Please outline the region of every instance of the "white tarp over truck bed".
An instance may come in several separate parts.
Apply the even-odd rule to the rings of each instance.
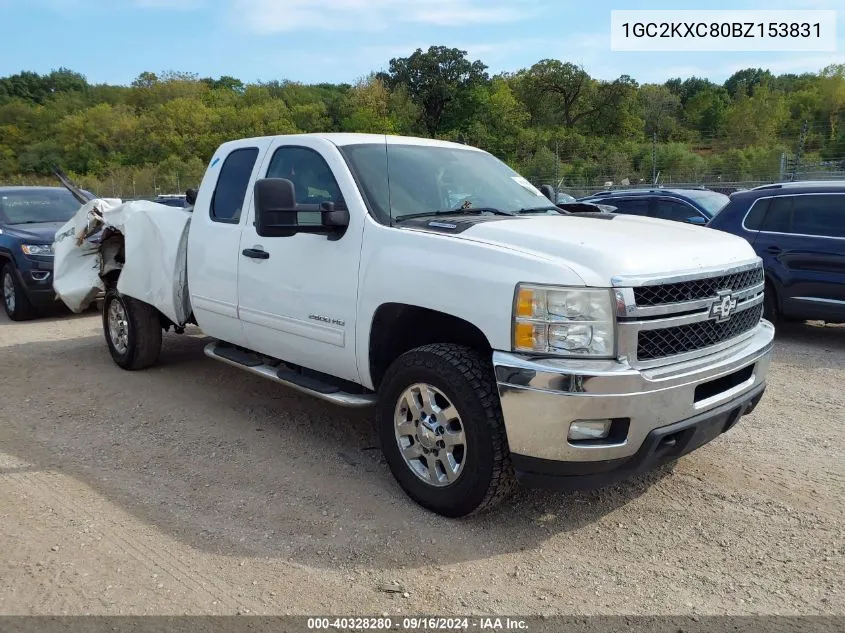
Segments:
[[[145,201],[122,202],[115,199],[95,199],[86,204],[57,232],[54,244],[54,290],[62,301],[74,312],[84,311],[105,288],[100,275],[116,269],[122,269],[117,286],[119,292],[154,306],[177,325],[184,325],[191,313],[187,283],[187,244],[191,213],[185,210]],[[92,237],[104,228],[122,233],[124,244],[123,264],[116,260],[117,250],[113,240],[105,240],[102,245]]]

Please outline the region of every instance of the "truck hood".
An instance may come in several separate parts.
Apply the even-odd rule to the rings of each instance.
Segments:
[[[588,216],[567,216],[547,215],[477,223],[455,236],[528,253],[537,256],[556,260],[572,269],[588,286],[610,286],[614,277],[624,275],[647,275],[666,276],[678,273],[692,273],[702,269],[728,267],[735,264],[753,261],[757,256],[750,244],[742,238],[713,229],[672,221],[617,214],[596,214]]]
[[[32,241],[34,243],[44,243],[49,244],[53,242],[56,232],[65,222],[42,222],[44,223],[20,224],[10,224],[2,227],[3,233],[19,239]]]

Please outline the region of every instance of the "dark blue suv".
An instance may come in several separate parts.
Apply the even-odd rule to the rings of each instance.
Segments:
[[[704,225],[729,202],[729,197],[721,193],[704,189],[672,189],[657,188],[653,189],[631,189],[600,192],[580,199],[578,201],[610,205],[616,207],[615,213],[643,216],[675,221]]]
[[[768,185],[732,194],[729,204],[715,216],[708,226],[744,237],[764,261],[766,276],[765,317],[774,323],[778,320],[819,320],[835,323],[845,323],[845,181],[832,182],[800,182]]]
[[[11,319],[19,321],[34,317],[38,308],[56,305],[55,295],[53,289],[53,250],[52,245],[56,231],[80,209],[80,204],[67,189],[55,187],[0,187],[0,284],[5,311]]]

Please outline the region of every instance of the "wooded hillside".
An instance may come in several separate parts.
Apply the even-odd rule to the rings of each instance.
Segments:
[[[845,169],[845,65],[832,65],[816,73],[776,75],[762,69],[739,70],[722,85],[697,77],[671,79],[664,84],[641,84],[629,76],[601,82],[570,62],[546,59],[518,72],[490,76],[485,65],[457,49],[433,47],[390,61],[387,69],[350,84],[302,84],[285,81],[246,84],[234,77],[206,78],[183,72],[143,73],[129,86],[89,84],[83,75],[63,68],[44,75],[26,72],[0,79],[0,183],[46,182],[54,163],[102,195],[136,196],[181,190],[196,185],[216,145],[226,140],[243,136],[318,131],[356,131],[434,136],[466,142],[494,153],[535,182],[563,179],[565,183],[651,179],[654,138],[659,170],[677,179],[757,180],[777,177],[782,154],[795,154],[805,125],[804,160],[842,162]]]

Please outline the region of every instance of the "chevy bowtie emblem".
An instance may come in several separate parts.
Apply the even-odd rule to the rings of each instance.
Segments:
[[[731,316],[737,305],[737,301],[728,290],[723,292],[719,293],[719,299],[712,304],[710,311],[710,318],[715,318],[717,322],[727,321]]]

